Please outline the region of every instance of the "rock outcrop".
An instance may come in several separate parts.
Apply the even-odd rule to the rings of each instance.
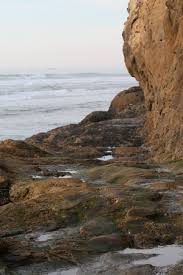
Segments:
[[[23,141],[17,141],[9,139],[10,140],[7,140],[0,142],[0,153],[6,155],[13,157],[32,158],[40,157],[44,157],[49,154],[32,145],[30,145]]]
[[[145,130],[147,141],[152,148],[156,159],[183,159],[183,66],[183,4],[182,0],[144,0],[131,0],[129,3],[129,17],[127,21],[123,35],[124,39],[124,54],[127,67],[131,75],[135,77],[144,91],[147,110],[147,114]]]
[[[148,264],[134,266],[134,261],[149,259],[150,254],[122,254],[117,252],[129,247],[136,248],[149,248],[160,246],[170,245],[175,242],[182,244],[183,237],[182,210],[183,196],[182,192],[183,178],[182,161],[175,162],[160,166],[146,162],[150,153],[144,145],[143,133],[145,109],[143,92],[138,86],[117,94],[107,112],[92,112],[80,123],[66,126],[33,136],[25,141],[16,141],[8,140],[0,143],[0,274],[49,274],[56,273],[61,274],[65,271],[71,273],[74,265],[74,273],[80,274],[156,274],[156,268]]]
[[[131,148],[132,147],[139,147],[144,144],[143,139],[142,131],[144,123],[144,97],[141,88],[137,87],[133,87],[118,94],[114,99],[108,111],[102,111],[94,112],[88,115],[79,123],[57,128],[46,133],[42,133],[32,136],[25,141],[31,146],[37,147],[53,154],[62,154],[62,156],[72,156],[72,158],[95,158],[100,157],[102,153],[110,148],[123,146]]]

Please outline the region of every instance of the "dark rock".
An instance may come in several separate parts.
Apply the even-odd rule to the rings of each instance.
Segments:
[[[97,111],[93,112],[86,116],[80,123],[81,124],[85,124],[94,123],[107,120],[111,119],[112,117],[111,113],[103,111]]]
[[[42,133],[33,136],[27,139],[26,142],[31,145],[38,147],[43,150],[56,154],[62,154],[62,156],[76,158],[96,158],[104,154],[106,149],[109,147],[140,147],[143,143],[142,131],[144,119],[144,113],[143,92],[139,87],[135,87],[121,93],[115,97],[108,112],[100,111],[91,113],[79,123],[57,128],[46,133]],[[133,159],[134,163],[135,159]]]
[[[132,219],[136,218],[138,219],[139,217],[144,218],[151,218],[157,215],[157,214],[156,210],[151,208],[146,208],[134,207],[130,209],[129,209],[127,213],[126,218],[128,220],[132,218]]]
[[[41,171],[40,175],[44,177],[55,177],[57,178],[67,176],[71,176],[72,174],[68,172],[61,171],[55,170],[50,170],[46,169],[46,170]]]
[[[110,234],[114,232],[115,232],[116,229],[114,223],[105,218],[97,218],[92,220],[91,220],[85,223],[80,229],[80,235],[85,238],[93,236],[96,236],[106,234]]]
[[[151,248],[157,245],[159,245],[159,239],[154,235],[146,233],[145,235],[142,231],[142,233],[135,234],[134,237],[134,246],[137,248],[143,249],[146,248]]]
[[[123,270],[118,273],[120,275],[154,275],[158,273],[156,273],[157,269],[151,265],[142,265],[140,266],[135,266],[128,269]]]
[[[97,252],[105,252],[113,250],[122,249],[123,249],[129,246],[131,242],[131,238],[128,236],[124,236],[117,234],[113,234],[109,235],[103,235],[91,238],[88,243],[89,247],[93,248],[91,249]]]
[[[170,267],[167,273],[167,275],[182,275],[183,273],[183,261],[181,261],[181,262],[177,264],[173,267]]]

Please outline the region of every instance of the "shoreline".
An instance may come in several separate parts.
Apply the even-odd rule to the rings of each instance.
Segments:
[[[141,274],[153,274],[164,269],[147,263],[152,257],[142,253],[143,249],[164,246],[171,245],[177,242],[181,249],[183,235],[182,226],[179,221],[183,211],[181,204],[183,200],[182,187],[181,165],[179,168],[179,162],[160,164],[150,161],[151,156],[149,150],[144,146],[143,125],[145,111],[143,93],[139,86],[120,93],[113,100],[108,112],[94,112],[88,115],[78,124],[61,127],[29,138],[26,142],[9,140],[0,143],[0,170],[0,224],[1,228],[0,233],[0,251],[4,268],[13,274],[56,274],[84,274],[88,275],[92,272],[99,272],[105,269],[111,274],[118,272],[141,272]],[[117,253],[128,248],[139,248],[139,253],[133,255]],[[143,263],[134,266],[134,262],[138,260]],[[178,263],[179,251],[176,257]],[[167,266],[167,271],[173,267]],[[107,160],[103,158],[110,155]]]

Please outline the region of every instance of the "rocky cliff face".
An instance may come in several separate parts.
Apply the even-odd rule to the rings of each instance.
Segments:
[[[139,82],[144,91],[147,110],[147,115],[145,128],[147,141],[152,147],[154,151],[156,159],[179,159],[183,158],[183,0],[131,0],[129,3],[129,17],[126,24],[123,36],[124,38],[124,52],[126,64],[130,74],[136,78]]]

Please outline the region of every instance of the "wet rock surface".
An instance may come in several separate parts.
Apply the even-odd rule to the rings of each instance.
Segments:
[[[0,163],[0,251],[2,274],[69,274],[73,275],[86,274],[135,274],[168,274],[174,270],[172,265],[178,264],[182,252],[181,248],[183,237],[182,209],[183,197],[183,167],[182,162],[174,162],[163,164],[154,164],[149,161],[150,152],[144,145],[143,135],[144,105],[140,88],[134,88],[120,96],[122,102],[113,103],[108,112],[96,112],[89,115],[80,124],[67,126],[56,129],[44,134],[39,134],[29,139],[25,142],[4,142],[4,150],[1,142],[0,157],[4,160]],[[164,246],[171,245],[177,259],[172,263],[167,262],[164,266],[157,266],[151,259],[159,254],[158,245]],[[136,253],[131,253],[125,248],[137,248]],[[180,249],[174,246],[175,241],[180,245]],[[143,250],[157,247],[149,252]],[[163,250],[162,254],[167,255]],[[1,192],[6,189],[6,193]]]
[[[133,266],[133,262],[138,257],[147,259],[146,255],[140,256],[140,249],[138,255],[116,256],[115,251],[122,251],[128,247],[135,247],[141,249],[155,247],[159,245],[165,245],[174,243],[183,236],[181,219],[182,211],[174,213],[169,205],[175,199],[169,196],[169,191],[162,189],[154,191],[151,187],[157,179],[164,181],[164,172],[157,172],[157,167],[151,166],[141,168],[117,163],[113,161],[112,163],[106,163],[98,166],[95,162],[89,165],[74,165],[73,170],[78,166],[78,174],[74,173],[73,178],[67,179],[50,177],[50,174],[46,179],[32,180],[28,177],[22,180],[18,177],[16,182],[10,186],[10,203],[0,207],[2,248],[1,257],[4,266],[15,274],[30,274],[34,272],[38,274],[48,274],[52,272],[63,272],[71,269],[72,274],[158,274],[159,268],[149,264]],[[175,203],[180,204],[183,198],[180,192],[182,185],[180,179],[176,183],[176,176],[166,172],[166,177],[174,178],[175,190],[180,196]],[[97,257],[98,263],[96,263],[95,256],[104,254],[113,251],[111,255],[113,263],[104,261],[106,256]],[[30,165],[30,172],[32,172],[32,165]],[[40,163],[41,170],[44,165]],[[86,178],[84,181],[78,178]],[[54,168],[59,170],[55,164]]]
[[[124,92],[124,96],[120,95],[116,96],[122,98],[117,107],[114,101],[108,111],[109,112],[95,112],[88,115],[81,123],[58,128],[48,132],[36,135],[26,140],[27,143],[46,151],[59,154],[60,153],[65,156],[75,158],[96,158],[101,156],[110,146],[110,148],[118,146],[119,147],[123,145],[129,147],[140,147],[143,143],[143,136],[141,132],[143,127],[143,121],[144,111],[139,112],[139,108],[144,109],[144,100],[142,95],[143,93],[141,89],[136,87]],[[123,104],[123,100],[126,100]],[[125,104],[127,108],[124,108]]]

